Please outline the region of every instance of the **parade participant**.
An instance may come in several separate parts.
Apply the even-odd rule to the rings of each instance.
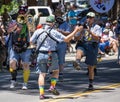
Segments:
[[[20,6],[19,12],[17,13],[19,13],[17,19],[18,22],[14,21],[11,21],[8,25],[8,32],[11,36],[10,35],[9,47],[10,45],[10,49],[9,56],[10,54],[9,63],[10,67],[9,69],[12,77],[11,82],[10,88],[15,88],[16,84],[17,70],[19,60],[21,60],[22,65],[23,69],[23,84],[22,89],[28,89],[28,87],[27,86],[30,74],[30,70],[29,66],[30,64],[30,60],[31,50],[27,49],[27,48],[29,45],[29,39],[30,39],[29,37],[28,30],[27,26],[25,22],[25,18],[24,18],[27,11],[27,6],[22,6],[24,5]]]
[[[95,23],[95,13],[91,12],[90,12],[85,16],[87,16],[86,25],[87,26],[83,25],[84,29],[80,34],[79,36],[79,34],[74,37],[79,41],[77,41],[76,50],[76,60],[73,64],[73,67],[74,65],[75,69],[80,70],[81,66],[81,62],[80,61],[83,56],[87,56],[86,57],[85,63],[87,64],[89,72],[89,87],[88,87],[90,90],[93,89],[94,72],[94,67],[97,63],[98,46],[98,44],[100,39],[101,33],[102,35],[102,30],[100,26],[96,24]]]
[[[58,43],[57,46],[58,59],[59,65],[59,81],[63,81],[63,73],[65,60],[65,56],[67,48],[67,43],[65,42],[60,42],[62,43]],[[56,19],[60,19],[62,20],[57,23],[59,23],[58,30],[59,32],[66,36],[70,34],[70,27],[67,21],[65,21],[60,17],[56,17]]]
[[[51,82],[49,90],[49,92],[53,93],[55,95],[59,95],[60,93],[56,90],[56,86],[59,75],[59,71],[58,58],[56,49],[57,43],[64,41],[67,42],[72,39],[73,36],[81,29],[82,29],[82,27],[78,27],[78,25],[73,32],[67,36],[66,37],[62,34],[56,30],[54,29],[53,28],[55,20],[56,19],[52,16],[48,16],[46,20],[46,24],[42,27],[44,28],[38,29],[36,30],[30,40],[31,43],[35,43],[37,40],[37,47],[38,51],[37,49],[38,54],[37,61],[37,71],[39,74],[38,82],[40,94],[40,99],[44,99],[47,97],[44,94],[45,79],[46,75],[46,74],[49,68],[49,71],[53,72],[51,78]]]

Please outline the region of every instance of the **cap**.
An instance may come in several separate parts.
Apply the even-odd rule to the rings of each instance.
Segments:
[[[91,12],[89,12],[89,14],[88,12],[86,16],[89,17],[95,17],[95,13]]]
[[[55,22],[55,17],[53,16],[49,16],[46,18],[46,22],[50,22],[51,23]]]

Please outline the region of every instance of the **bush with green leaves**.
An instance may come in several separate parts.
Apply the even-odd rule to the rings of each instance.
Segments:
[[[2,5],[0,9],[0,14],[1,16],[4,12],[5,7],[10,15],[14,14],[18,12],[19,6],[20,5],[16,0],[12,0],[9,4],[6,5]]]

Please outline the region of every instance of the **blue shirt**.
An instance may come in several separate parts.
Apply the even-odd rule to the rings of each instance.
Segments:
[[[70,28],[69,24],[66,22],[62,23],[59,27],[59,29],[63,31],[70,32],[71,31]]]

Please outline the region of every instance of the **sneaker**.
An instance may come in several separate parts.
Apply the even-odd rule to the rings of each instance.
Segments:
[[[47,99],[49,99],[53,97],[49,97],[42,95],[39,96],[40,100]]]
[[[76,70],[80,70],[81,69],[80,65],[81,64],[76,62],[76,60],[74,63],[73,61],[73,66]]]
[[[25,90],[29,89],[27,87],[27,83],[23,83],[22,89]]]
[[[49,91],[51,93],[54,95],[60,95],[60,93],[55,89],[57,88],[52,88],[54,89],[50,88]]]
[[[40,97],[40,100],[42,100],[46,98],[44,95],[40,95],[39,99]]]
[[[11,81],[10,87],[11,89],[15,88],[16,84],[16,81],[12,80]]]
[[[88,89],[89,90],[93,90],[94,89],[92,84],[89,84]]]

